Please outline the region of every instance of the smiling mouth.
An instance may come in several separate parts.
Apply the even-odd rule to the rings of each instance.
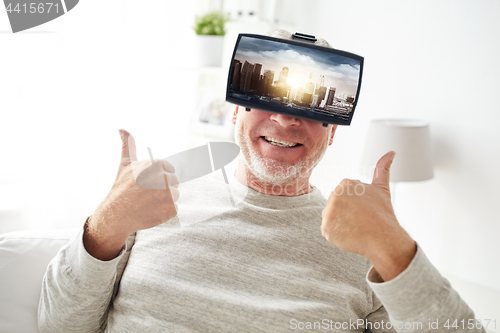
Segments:
[[[302,144],[297,143],[289,142],[281,140],[276,139],[271,137],[265,136],[262,137],[262,138],[269,143],[273,145],[278,147],[289,148],[295,147],[300,145]]]

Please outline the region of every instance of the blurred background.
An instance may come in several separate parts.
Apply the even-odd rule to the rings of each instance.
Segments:
[[[369,121],[381,118],[415,118],[429,121],[434,165],[434,178],[428,181],[398,184],[396,210],[399,220],[424,249],[433,263],[458,284],[468,283],[491,297],[472,302],[482,303],[481,314],[487,315],[495,309],[493,295],[500,296],[499,196],[500,178],[500,108],[497,101],[500,75],[499,1],[445,1],[277,0],[187,0],[179,1],[83,0],[69,13],[53,21],[21,33],[12,34],[5,10],[0,13],[0,233],[24,229],[79,228],[107,193],[115,178],[121,147],[118,129],[125,128],[136,137],[139,158],[148,158],[146,147],[151,147],[156,157],[162,158],[200,144],[211,138],[231,140],[231,126],[200,125],[198,120],[207,96],[223,96],[231,54],[238,33],[266,33],[276,27],[326,38],[336,48],[365,56],[365,66],[360,98],[351,126],[338,128],[334,142],[313,175],[312,182],[327,196],[343,178],[360,178],[359,165]],[[194,26],[195,16],[219,9],[228,15],[221,67],[201,65]]]

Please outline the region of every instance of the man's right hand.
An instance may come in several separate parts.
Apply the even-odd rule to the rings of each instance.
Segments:
[[[161,160],[156,160],[153,164],[149,161],[137,162],[135,141],[129,132],[120,129],[122,144],[121,159],[116,179],[106,198],[102,201],[86,224],[83,237],[83,243],[88,253],[100,260],[110,260],[116,257],[123,247],[129,235],[139,230],[151,228],[167,221],[177,215],[177,206],[174,202],[179,198],[178,185],[173,166]],[[146,187],[159,189],[148,189],[137,186],[135,175],[140,177],[140,183]]]

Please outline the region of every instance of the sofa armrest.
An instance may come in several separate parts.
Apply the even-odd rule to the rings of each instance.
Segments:
[[[61,229],[59,230],[32,230],[12,232],[0,235],[0,326],[4,332],[38,332],[37,317],[37,312],[41,289],[42,280],[49,262],[68,241],[78,233],[79,229]]]

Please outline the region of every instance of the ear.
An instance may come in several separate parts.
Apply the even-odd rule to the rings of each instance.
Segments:
[[[328,145],[331,145],[333,143],[333,139],[337,128],[339,126],[337,125],[332,125],[332,128],[330,136]]]
[[[239,108],[239,106],[236,106],[235,110],[233,112],[232,121],[233,125],[236,125],[237,116]]]

